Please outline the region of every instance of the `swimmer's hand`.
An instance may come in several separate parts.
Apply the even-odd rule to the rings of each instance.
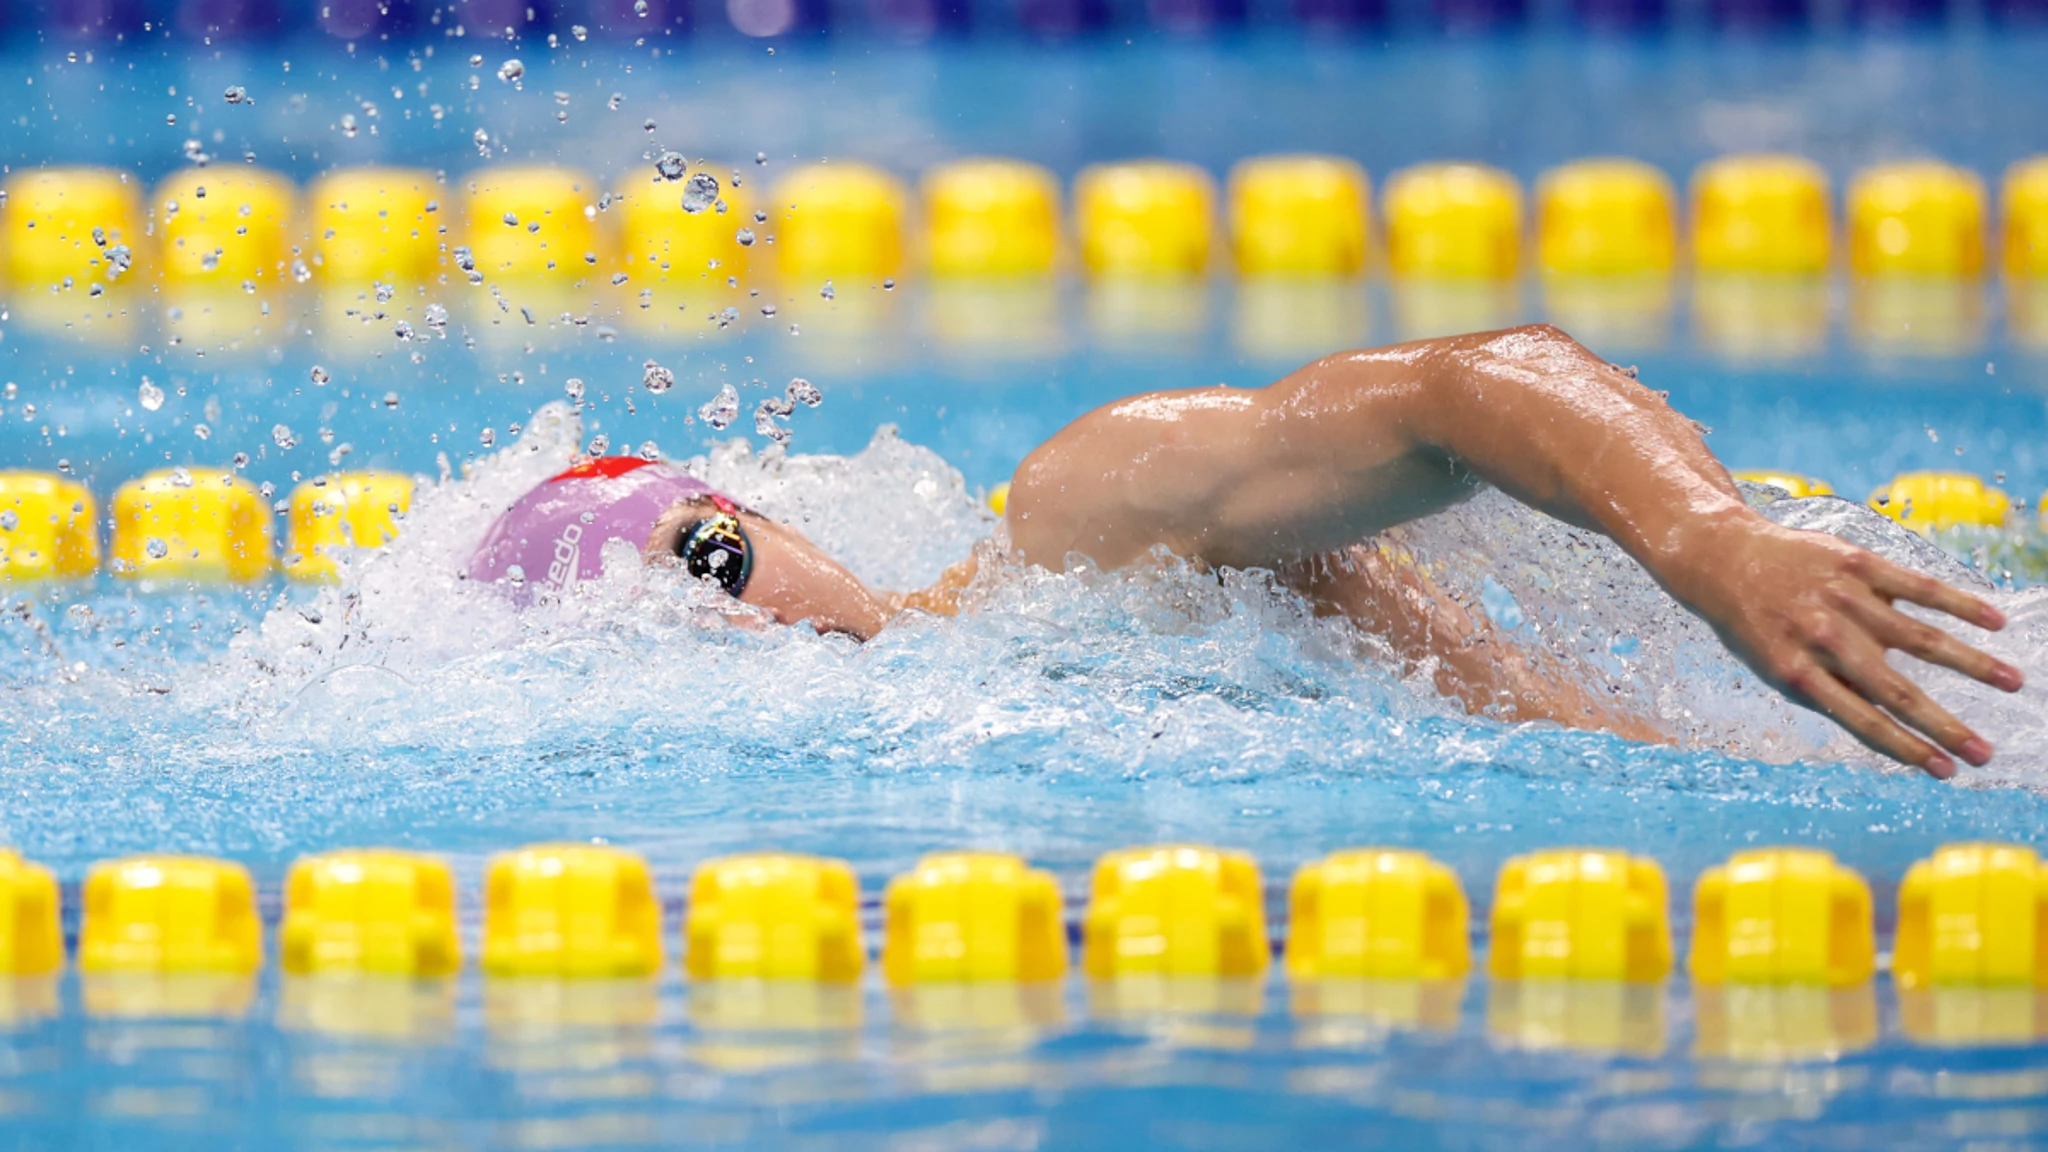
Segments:
[[[1901,568],[1868,551],[1829,535],[1785,528],[1755,515],[1702,528],[1701,537],[1686,553],[1700,562],[1677,566],[1689,575],[1670,579],[1674,592],[1713,626],[1727,646],[1765,680],[1798,701],[1833,718],[1872,749],[1946,780],[1957,772],[1952,754],[1977,767],[1991,759],[1993,747],[1886,660],[1886,650],[1897,649],[1927,663],[1941,665],[2009,693],[2021,689],[2023,672],[1896,608],[1898,600],[1920,605],[1990,631],[2004,628],[2006,616],[1991,604],[1933,578]]]

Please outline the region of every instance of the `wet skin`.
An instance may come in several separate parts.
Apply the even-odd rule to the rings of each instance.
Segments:
[[[1272,568],[1321,608],[1386,637],[1411,664],[1433,658],[1438,687],[1475,710],[1517,719],[1547,719],[1642,739],[1667,738],[1645,719],[1615,712],[1431,586],[1400,554],[1390,528],[1458,503],[1488,482],[1538,510],[1613,539],[1769,684],[1835,720],[1875,750],[1945,779],[1956,772],[1953,756],[1981,766],[1993,753],[1990,745],[1884,660],[1894,648],[2010,692],[2021,688],[2022,672],[1896,609],[1905,600],[1994,631],[2006,621],[1989,603],[1828,535],[1779,527],[1749,508],[1694,426],[1655,393],[1552,327],[1539,325],[1328,356],[1263,389],[1206,388],[1135,395],[1083,415],[1029,455],[1016,471],[1005,516],[1015,557],[1057,571],[1076,555],[1107,569],[1143,561],[1158,546],[1203,565]],[[932,589],[900,596],[868,589],[793,529],[749,514],[742,519],[756,546],[755,575],[741,598],[781,619],[869,637],[905,606],[946,612],[973,571],[972,559],[954,568]],[[672,557],[676,533],[707,511],[681,506],[657,525],[647,552]]]

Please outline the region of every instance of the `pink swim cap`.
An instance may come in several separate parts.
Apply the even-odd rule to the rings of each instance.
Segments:
[[[718,495],[712,487],[667,465],[633,457],[597,457],[557,475],[530,491],[495,521],[471,559],[468,571],[472,579],[487,583],[510,577],[513,596],[523,603],[541,594],[561,594],[582,579],[593,579],[603,571],[602,550],[610,539],[625,540],[637,550],[645,548],[655,522],[679,500]]]

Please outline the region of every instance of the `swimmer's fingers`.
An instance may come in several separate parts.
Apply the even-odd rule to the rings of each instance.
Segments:
[[[1953,777],[1956,765],[1948,756],[1912,734],[1829,670],[1809,661],[1787,679],[1787,687],[1797,696],[1835,720],[1873,750],[1904,763],[1918,766],[1939,780]]]
[[[1983,600],[1930,576],[1908,570],[1865,552],[1868,571],[1863,575],[1874,592],[1887,599],[1902,599],[1946,614],[1990,631],[2000,630],[2006,625],[2006,618],[2000,610]]]
[[[1965,643],[1942,629],[1913,618],[1881,602],[1857,598],[1848,602],[1847,609],[1881,644],[1904,652],[1924,662],[1945,667],[2007,692],[2016,692],[2024,685],[2024,676],[2021,670]]]
[[[1943,749],[1977,766],[1989,761],[1992,747],[1944,707],[1934,701],[1920,686],[1885,660],[1885,649],[1866,635],[1849,631],[1837,646],[1839,662],[1836,675],[1868,700],[1939,744]]]

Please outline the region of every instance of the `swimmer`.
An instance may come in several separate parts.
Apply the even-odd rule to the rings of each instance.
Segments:
[[[2022,671],[1898,610],[1903,600],[1992,631],[2006,622],[1994,605],[1829,535],[1781,527],[1750,509],[1693,424],[1638,381],[1550,326],[1539,325],[1328,356],[1262,389],[1211,387],[1136,395],[1086,413],[1028,455],[1015,473],[1005,512],[1010,557],[1058,571],[1077,557],[1109,570],[1137,563],[1158,547],[1205,567],[1269,568],[1326,614],[1342,615],[1386,639],[1411,667],[1433,667],[1436,686],[1474,711],[1519,720],[1544,719],[1639,739],[1669,739],[1645,719],[1620,714],[1573,687],[1544,654],[1501,640],[1483,614],[1468,612],[1399,558],[1397,526],[1456,504],[1487,483],[1562,521],[1609,536],[1770,685],[1834,720],[1875,750],[1945,780],[1962,760],[1982,766],[1993,747],[1885,660],[1892,648],[2012,693],[2022,686]],[[569,470],[529,493],[491,527],[468,572],[482,582],[513,575],[515,595],[566,588],[601,571],[604,542],[627,539],[654,563],[677,564],[775,619],[868,639],[906,609],[953,614],[978,562],[969,556],[921,592],[873,591],[793,528],[767,518],[669,466],[628,458],[597,458]]]

